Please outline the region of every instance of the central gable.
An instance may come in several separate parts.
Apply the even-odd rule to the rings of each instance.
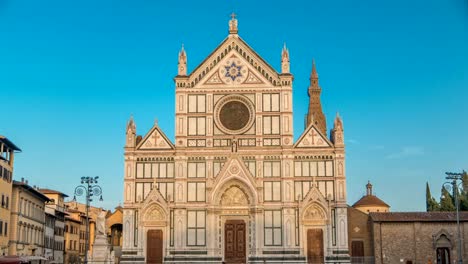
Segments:
[[[189,81],[190,87],[199,88],[218,88],[234,86],[246,86],[265,87],[280,86],[279,74],[267,63],[250,47],[241,39],[236,35],[230,35],[189,75]]]

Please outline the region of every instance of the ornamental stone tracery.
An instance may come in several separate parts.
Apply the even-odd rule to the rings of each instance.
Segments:
[[[250,129],[254,121],[254,115],[255,111],[252,102],[247,98],[241,95],[227,95],[222,98],[217,104],[214,110],[214,119],[215,123],[219,129],[223,132],[227,134],[240,134],[244,133]]]

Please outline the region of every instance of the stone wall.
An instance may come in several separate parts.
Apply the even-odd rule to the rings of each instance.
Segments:
[[[393,263],[408,263],[409,260],[413,263],[437,263],[436,248],[438,239],[441,235],[447,237],[450,242],[450,259],[451,263],[457,260],[457,250],[458,246],[457,239],[457,227],[456,222],[375,222],[372,227],[372,231],[374,236],[374,251],[376,264]],[[462,240],[467,242],[468,234],[468,223],[464,222],[461,227],[462,233]],[[468,243],[466,242],[463,245],[465,254],[462,259],[468,259]]]
[[[368,214],[362,212],[352,207],[348,207],[348,239],[350,251],[350,256],[355,256],[355,252],[352,252],[352,241],[362,241],[364,246],[364,256],[368,257],[370,256],[374,256],[372,245],[372,240],[370,223]]]

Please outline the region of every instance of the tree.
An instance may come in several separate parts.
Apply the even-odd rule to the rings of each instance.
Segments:
[[[455,211],[456,209],[454,204],[452,195],[449,192],[445,187],[442,187],[441,193],[440,206],[440,211]]]
[[[463,211],[468,211],[468,173],[465,171],[463,171],[462,184],[462,188],[463,188],[460,195],[460,210]]]
[[[440,210],[440,206],[431,194],[430,188],[428,182],[426,182],[426,211],[429,212],[434,211],[438,211]]]

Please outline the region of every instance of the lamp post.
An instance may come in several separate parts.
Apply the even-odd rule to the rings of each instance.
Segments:
[[[461,233],[460,226],[459,208],[458,185],[457,181],[459,180],[461,181],[463,177],[464,173],[460,173],[446,172],[446,176],[445,178],[451,181],[443,183],[444,187],[446,185],[451,185],[452,190],[454,199],[455,201],[456,213],[457,227],[458,243],[458,247],[457,251],[458,255],[458,260],[456,261],[460,264],[463,264],[462,249]]]
[[[87,264],[88,262],[89,238],[89,208],[90,204],[93,200],[92,199],[93,196],[100,196],[100,201],[103,201],[102,195],[102,191],[101,187],[97,184],[98,176],[92,177],[87,176],[85,177],[81,177],[81,185],[78,185],[75,189],[73,201],[76,201],[76,196],[86,196],[86,231],[85,242],[86,240],[85,247],[85,256],[84,263]]]

